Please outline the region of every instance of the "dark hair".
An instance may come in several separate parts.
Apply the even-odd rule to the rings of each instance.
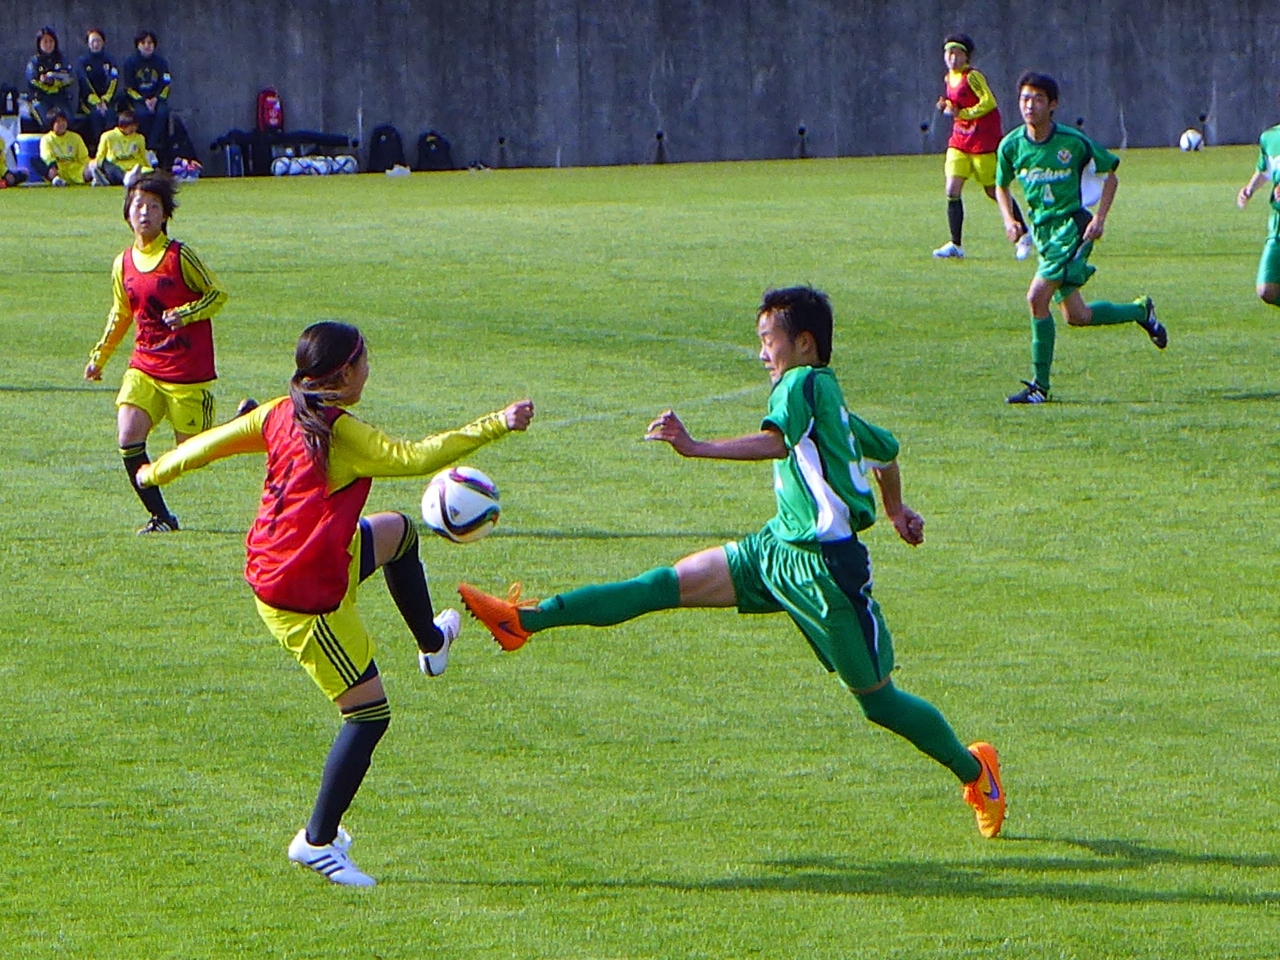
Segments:
[[[972,38],[968,35],[964,33],[953,33],[946,36],[944,40],[944,49],[951,44],[955,43],[961,45],[965,50],[967,57],[972,57],[976,47]]]
[[[105,45],[107,39],[103,30],[97,27],[91,27],[86,30],[85,35],[86,44],[92,34],[97,34],[102,39]]]
[[[820,367],[829,364],[832,348],[833,315],[829,300],[825,293],[807,285],[765,291],[756,316],[771,312],[777,317],[789,338],[793,341],[806,331],[814,337]]]
[[[60,107],[53,107],[47,112],[46,116],[49,129],[52,129],[54,122],[59,119],[69,119],[66,111]]]
[[[149,39],[158,46],[158,38],[154,32],[148,29],[143,29],[138,32],[133,41],[135,49],[144,39]]]
[[[134,193],[144,192],[155,196],[160,199],[165,218],[162,229],[167,235],[167,224],[174,214],[178,204],[176,200],[177,186],[170,175],[160,170],[149,170],[137,177],[126,191],[123,208],[124,221],[129,222],[129,209]]]
[[[45,35],[50,36],[54,42],[53,54],[60,54],[59,41],[56,33],[52,27],[44,26],[38,32],[35,40],[36,50],[37,54],[44,54],[40,47],[40,42]]]
[[[1017,82],[1017,89],[1019,93],[1026,86],[1044,93],[1049,101],[1054,102],[1059,101],[1059,87],[1057,81],[1049,75],[1027,70],[1022,73]]]
[[[131,108],[125,107],[117,112],[117,125],[121,126],[129,124],[137,124],[137,116]]]
[[[320,409],[335,400],[341,387],[344,370],[365,352],[364,340],[359,330],[350,324],[333,321],[321,321],[308,326],[301,334],[295,350],[295,372],[290,381],[289,392],[294,408],[294,419],[303,435],[303,442],[315,465],[323,471],[327,471],[332,425]]]

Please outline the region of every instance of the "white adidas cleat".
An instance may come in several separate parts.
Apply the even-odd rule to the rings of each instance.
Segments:
[[[434,619],[434,623],[444,636],[444,643],[438,651],[431,653],[419,652],[419,666],[422,673],[432,677],[438,677],[444,673],[447,667],[448,657],[451,644],[458,637],[461,627],[460,613],[451,607],[440,612]]]
[[[1029,231],[1024,233],[1017,242],[1015,249],[1015,256],[1016,260],[1021,261],[1028,259],[1035,250],[1033,240]]]
[[[322,846],[313,846],[307,841],[305,828],[299,831],[288,847],[288,856],[291,861],[316,871],[335,884],[362,887],[371,887],[376,885],[375,879],[358,869],[349,856],[351,836],[340,826],[338,836],[329,844]]]
[[[943,246],[933,251],[932,256],[941,259],[952,258],[963,259],[965,255],[962,246],[958,245],[953,242],[948,242]]]

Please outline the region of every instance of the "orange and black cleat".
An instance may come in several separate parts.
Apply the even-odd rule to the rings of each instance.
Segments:
[[[995,838],[1000,832],[1006,813],[1006,798],[1000,778],[998,753],[993,746],[985,742],[978,742],[970,745],[968,749],[981,765],[981,772],[977,780],[963,786],[964,799],[974,810],[979,831],[984,838]]]
[[[458,590],[463,603],[472,616],[487,628],[504,651],[515,651],[525,644],[531,633],[520,625],[519,608],[535,606],[536,602],[520,601],[521,587],[519,583],[513,583],[505,600],[484,593],[467,583],[461,583]]]

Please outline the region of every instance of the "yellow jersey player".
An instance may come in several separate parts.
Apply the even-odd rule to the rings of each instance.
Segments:
[[[361,516],[374,477],[427,475],[489,442],[528,427],[535,411],[531,399],[517,401],[468,425],[416,441],[395,440],[347,412],[360,399],[370,371],[365,341],[357,328],[341,322],[319,322],[304,330],[297,344],[289,393],[177,447],[137,473],[139,482],[151,489],[223,457],[246,453],[266,453],[266,474],[258,515],[248,535],[245,573],[264,623],[340,711],[342,723],[330,751],[310,819],[289,844],[288,858],[340,885],[371,887],[376,881],[353,864],[349,852],[351,839],[340,822],[362,783],[391,714],[371,639],[355,609],[360,585],[381,566],[390,593],[418,645],[419,670],[432,677],[444,672],[450,646],[461,626],[455,609],[434,614],[419,553],[415,523],[396,511]]]
[[[137,120],[132,110],[127,108],[119,112],[116,127],[105,132],[100,139],[96,155],[89,169],[94,185],[123,185],[152,168],[144,137],[139,133]]]
[[[227,295],[214,275],[189,246],[169,238],[166,228],[176,208],[176,188],[168,175],[155,171],[139,176],[125,194],[124,217],[134,232],[134,243],[115,259],[113,270],[113,304],[102,336],[91,352],[83,377],[89,381],[100,381],[104,367],[132,324],[135,328],[135,345],[116,400],[119,448],[130,483],[152,517],[139,534],[177,531],[179,522],[168,509],[158,489],[140,490],[133,481],[140,467],[149,462],[145,441],[155,425],[166,418],[172,423],[177,444],[214,424],[214,400],[211,389],[216,377],[211,319],[227,301]]]
[[[995,201],[996,151],[1003,135],[1002,123],[995,96],[985,78],[969,64],[975,49],[974,41],[966,34],[954,33],[944,39],[944,60],[948,71],[944,79],[944,92],[937,102],[937,109],[954,120],[945,161],[947,216],[951,240],[933,252],[935,258],[964,258],[962,238],[964,211],[962,192],[966,179],[975,179],[991,199]],[[1015,249],[1017,260],[1025,260],[1032,250],[1030,233],[1026,233]],[[1021,213],[1014,204],[1015,215],[1021,223]]]
[[[39,156],[31,158],[32,169],[37,175],[54,186],[83,185],[91,180],[87,169],[90,161],[88,149],[79,133],[68,130],[68,115],[58,106],[49,111],[50,129],[40,139]]]

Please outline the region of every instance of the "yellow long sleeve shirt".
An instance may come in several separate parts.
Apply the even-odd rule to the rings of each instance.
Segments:
[[[328,461],[328,486],[331,491],[342,489],[358,478],[422,476],[436,471],[460,459],[476,449],[511,432],[501,410],[480,418],[465,426],[413,441],[396,439],[354,416],[341,416],[334,422]],[[280,397],[263,404],[250,413],[194,436],[156,460],[143,475],[146,485],[165,485],[189,471],[201,468],[214,461],[238,454],[267,452],[263,425],[270,410],[280,402],[291,403],[289,397]]]

